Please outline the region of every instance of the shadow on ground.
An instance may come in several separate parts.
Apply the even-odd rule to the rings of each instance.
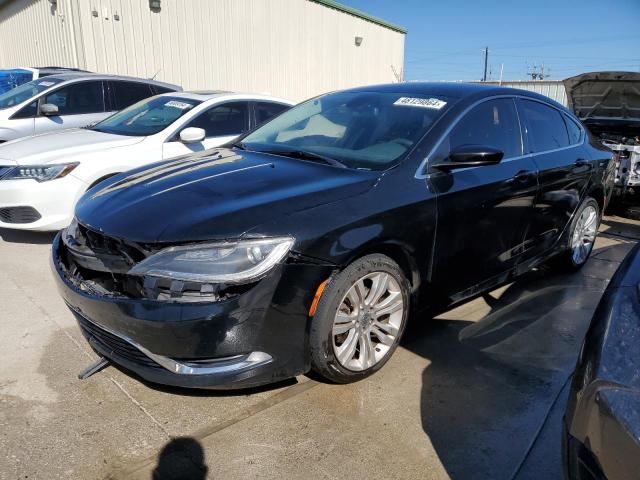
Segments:
[[[166,444],[160,452],[157,463],[152,474],[152,480],[204,480],[207,476],[208,468],[205,463],[204,449],[198,440],[190,437],[180,437],[173,439]]]
[[[469,317],[469,304],[447,312],[430,321],[411,321],[404,336],[403,347],[429,360],[430,364],[422,373],[421,414],[422,426],[451,479],[509,479],[524,475],[521,468],[565,383],[573,371],[583,337],[588,327],[592,314],[617,263],[593,259],[579,274],[557,274],[546,268],[531,272],[504,289],[483,295],[486,309]],[[557,447],[548,461],[546,478],[561,478],[560,425],[557,425]],[[594,254],[621,259],[632,244],[623,243],[594,250]]]

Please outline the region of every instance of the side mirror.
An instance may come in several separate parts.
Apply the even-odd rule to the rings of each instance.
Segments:
[[[193,127],[189,127],[180,131],[179,137],[182,142],[186,144],[193,143],[197,143],[203,141],[205,138],[206,133],[204,129],[200,128]]]
[[[449,155],[448,161],[438,162],[431,167],[439,170],[448,171],[459,168],[490,165],[494,165],[500,162],[505,154],[502,151],[493,147],[478,145],[463,145],[452,150]]]
[[[46,116],[49,116],[58,115],[59,111],[58,106],[53,104],[47,103],[40,105],[40,113]]]

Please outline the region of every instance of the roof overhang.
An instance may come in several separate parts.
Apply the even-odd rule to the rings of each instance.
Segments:
[[[333,0],[309,0],[311,1],[357,17],[395,31],[404,34],[408,33],[406,29],[398,25],[368,14],[360,10],[346,6]]]

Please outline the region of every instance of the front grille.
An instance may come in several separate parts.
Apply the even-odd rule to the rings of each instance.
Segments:
[[[13,167],[5,166],[0,166],[0,179],[11,170],[13,169]],[[0,143],[3,143],[1,140]]]
[[[12,224],[22,224],[33,223],[41,218],[39,212],[32,207],[24,206],[26,207],[14,207],[0,208],[0,221]]]
[[[90,342],[95,342],[99,348],[105,351],[107,356],[112,353],[130,362],[150,368],[161,369],[159,365],[153,361],[134,346],[121,338],[106,331],[88,320],[80,314],[74,311],[76,317],[83,333]]]

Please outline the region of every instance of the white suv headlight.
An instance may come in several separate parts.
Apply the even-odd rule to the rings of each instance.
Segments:
[[[28,179],[33,179],[39,182],[42,182],[64,177],[79,165],[78,161],[73,163],[46,165],[27,165],[15,167],[6,173],[2,178],[2,180]]]
[[[230,242],[171,247],[164,249],[135,265],[128,273],[134,275],[143,275],[166,278],[174,280],[189,281],[205,283],[223,283],[234,284],[249,283],[262,277],[286,256],[294,243],[294,239],[290,237],[269,238],[241,240],[237,242]]]

